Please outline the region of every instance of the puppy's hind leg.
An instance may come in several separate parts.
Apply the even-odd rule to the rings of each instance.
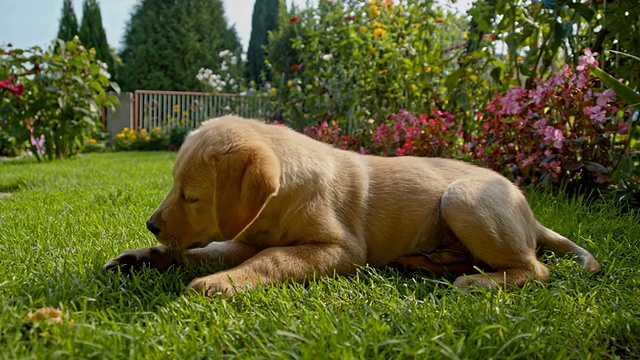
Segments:
[[[494,288],[503,287],[521,286],[528,280],[534,278],[545,280],[549,277],[549,270],[536,259],[536,244],[535,219],[522,193],[506,179],[496,177],[475,179],[470,178],[458,180],[449,185],[443,194],[441,201],[441,214],[445,222],[464,245],[471,253],[474,258],[486,264],[495,271],[489,273],[460,276],[455,281],[453,285],[464,288],[478,286]]]

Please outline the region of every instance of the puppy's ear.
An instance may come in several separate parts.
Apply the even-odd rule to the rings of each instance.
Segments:
[[[223,237],[228,240],[234,239],[241,233],[255,220],[267,203],[269,199],[277,193],[279,187],[280,171],[279,161],[271,149],[264,147],[256,147],[240,150],[220,156],[216,162],[217,173],[215,203],[216,220],[220,231]]]

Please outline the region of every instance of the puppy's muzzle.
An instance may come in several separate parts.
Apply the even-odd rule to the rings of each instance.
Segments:
[[[155,235],[158,235],[161,229],[155,225],[155,224],[151,217],[146,223],[146,226],[149,231]]]

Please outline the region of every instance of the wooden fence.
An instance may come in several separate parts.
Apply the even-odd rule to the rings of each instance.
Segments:
[[[138,90],[134,91],[133,117],[131,127],[136,130],[144,129],[148,130],[158,127],[187,126],[194,129],[205,120],[227,114],[236,114],[244,117],[257,118],[269,118],[267,99],[254,95],[224,94],[216,94],[197,92],[181,92],[169,91]]]

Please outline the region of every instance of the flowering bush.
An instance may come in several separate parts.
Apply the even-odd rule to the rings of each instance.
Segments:
[[[482,122],[483,133],[469,138],[465,149],[471,152],[474,159],[483,165],[507,175],[520,184],[540,183],[544,185],[551,183],[592,187],[598,184],[606,184],[612,182],[611,173],[626,151],[627,137],[631,123],[631,110],[625,111],[622,102],[616,99],[616,94],[611,90],[597,91],[598,81],[590,73],[588,65],[597,64],[594,55],[588,49],[574,72],[567,64],[556,74],[545,81],[537,78],[533,81],[534,86],[528,90],[516,86],[503,95],[496,95],[486,108],[486,112],[478,114]]]
[[[109,81],[109,74],[95,58],[95,51],[85,49],[77,37],[71,41],[65,42],[59,40],[46,51],[36,47],[24,50],[7,47],[0,48],[0,135],[0,142],[10,141],[13,147],[28,146],[38,159],[69,156],[80,151],[83,145],[83,137],[96,133],[100,128],[99,118],[101,107],[112,107],[118,102],[116,95],[107,93],[106,89],[110,88],[118,89],[117,84]]]
[[[309,127],[304,130],[303,133],[312,138],[319,141],[333,145],[339,149],[357,151],[361,153],[365,153],[369,152],[362,146],[362,138],[351,135],[344,134],[343,130],[338,122],[334,120],[329,122],[325,121],[320,122]],[[279,125],[285,123],[277,123]]]
[[[242,90],[244,86],[244,80],[241,76],[241,64],[238,60],[238,56],[229,50],[223,50],[218,55],[222,61],[220,65],[220,72],[215,74],[213,70],[206,68],[201,68],[195,78],[204,85],[207,89],[215,93],[236,93]]]
[[[145,151],[164,150],[175,151],[179,149],[191,128],[184,124],[175,124],[167,128],[157,127],[149,131],[145,129],[136,130],[125,127],[122,131],[115,136],[114,143],[115,150],[120,151]]]
[[[430,115],[424,114],[416,116],[403,110],[396,114],[392,114],[388,121],[380,125],[372,134],[371,152],[382,156],[404,156],[447,157],[458,157],[460,153],[459,143],[462,137],[461,124],[456,125],[453,116],[449,113],[434,109]]]
[[[442,53],[445,47],[453,45],[454,38],[451,34],[458,31],[464,21],[440,10],[432,0],[385,1],[375,0],[364,2],[360,0],[333,1],[321,0],[316,7],[299,10],[294,7],[286,17],[281,18],[279,30],[271,34],[267,52],[268,65],[273,74],[272,78],[280,113],[278,117],[297,130],[302,130],[314,124],[337,121],[347,134],[354,135],[369,127],[367,119],[384,120],[399,109],[421,114],[426,109],[439,108],[443,104],[441,79],[457,66],[452,54]]]
[[[157,127],[148,132],[145,128],[138,131],[125,127],[115,138],[115,149],[122,151],[141,151],[162,150],[166,150],[168,146],[165,133],[161,127]]]
[[[305,129],[305,134],[319,141],[331,144],[340,149],[355,151],[364,154],[372,154],[384,156],[460,157],[461,125],[456,125],[452,115],[436,109],[430,115],[424,114],[417,116],[403,110],[396,114],[392,114],[388,120],[372,130],[364,130],[355,135],[347,134],[343,127],[335,120],[329,122],[323,121]],[[375,122],[369,121],[370,126]]]

